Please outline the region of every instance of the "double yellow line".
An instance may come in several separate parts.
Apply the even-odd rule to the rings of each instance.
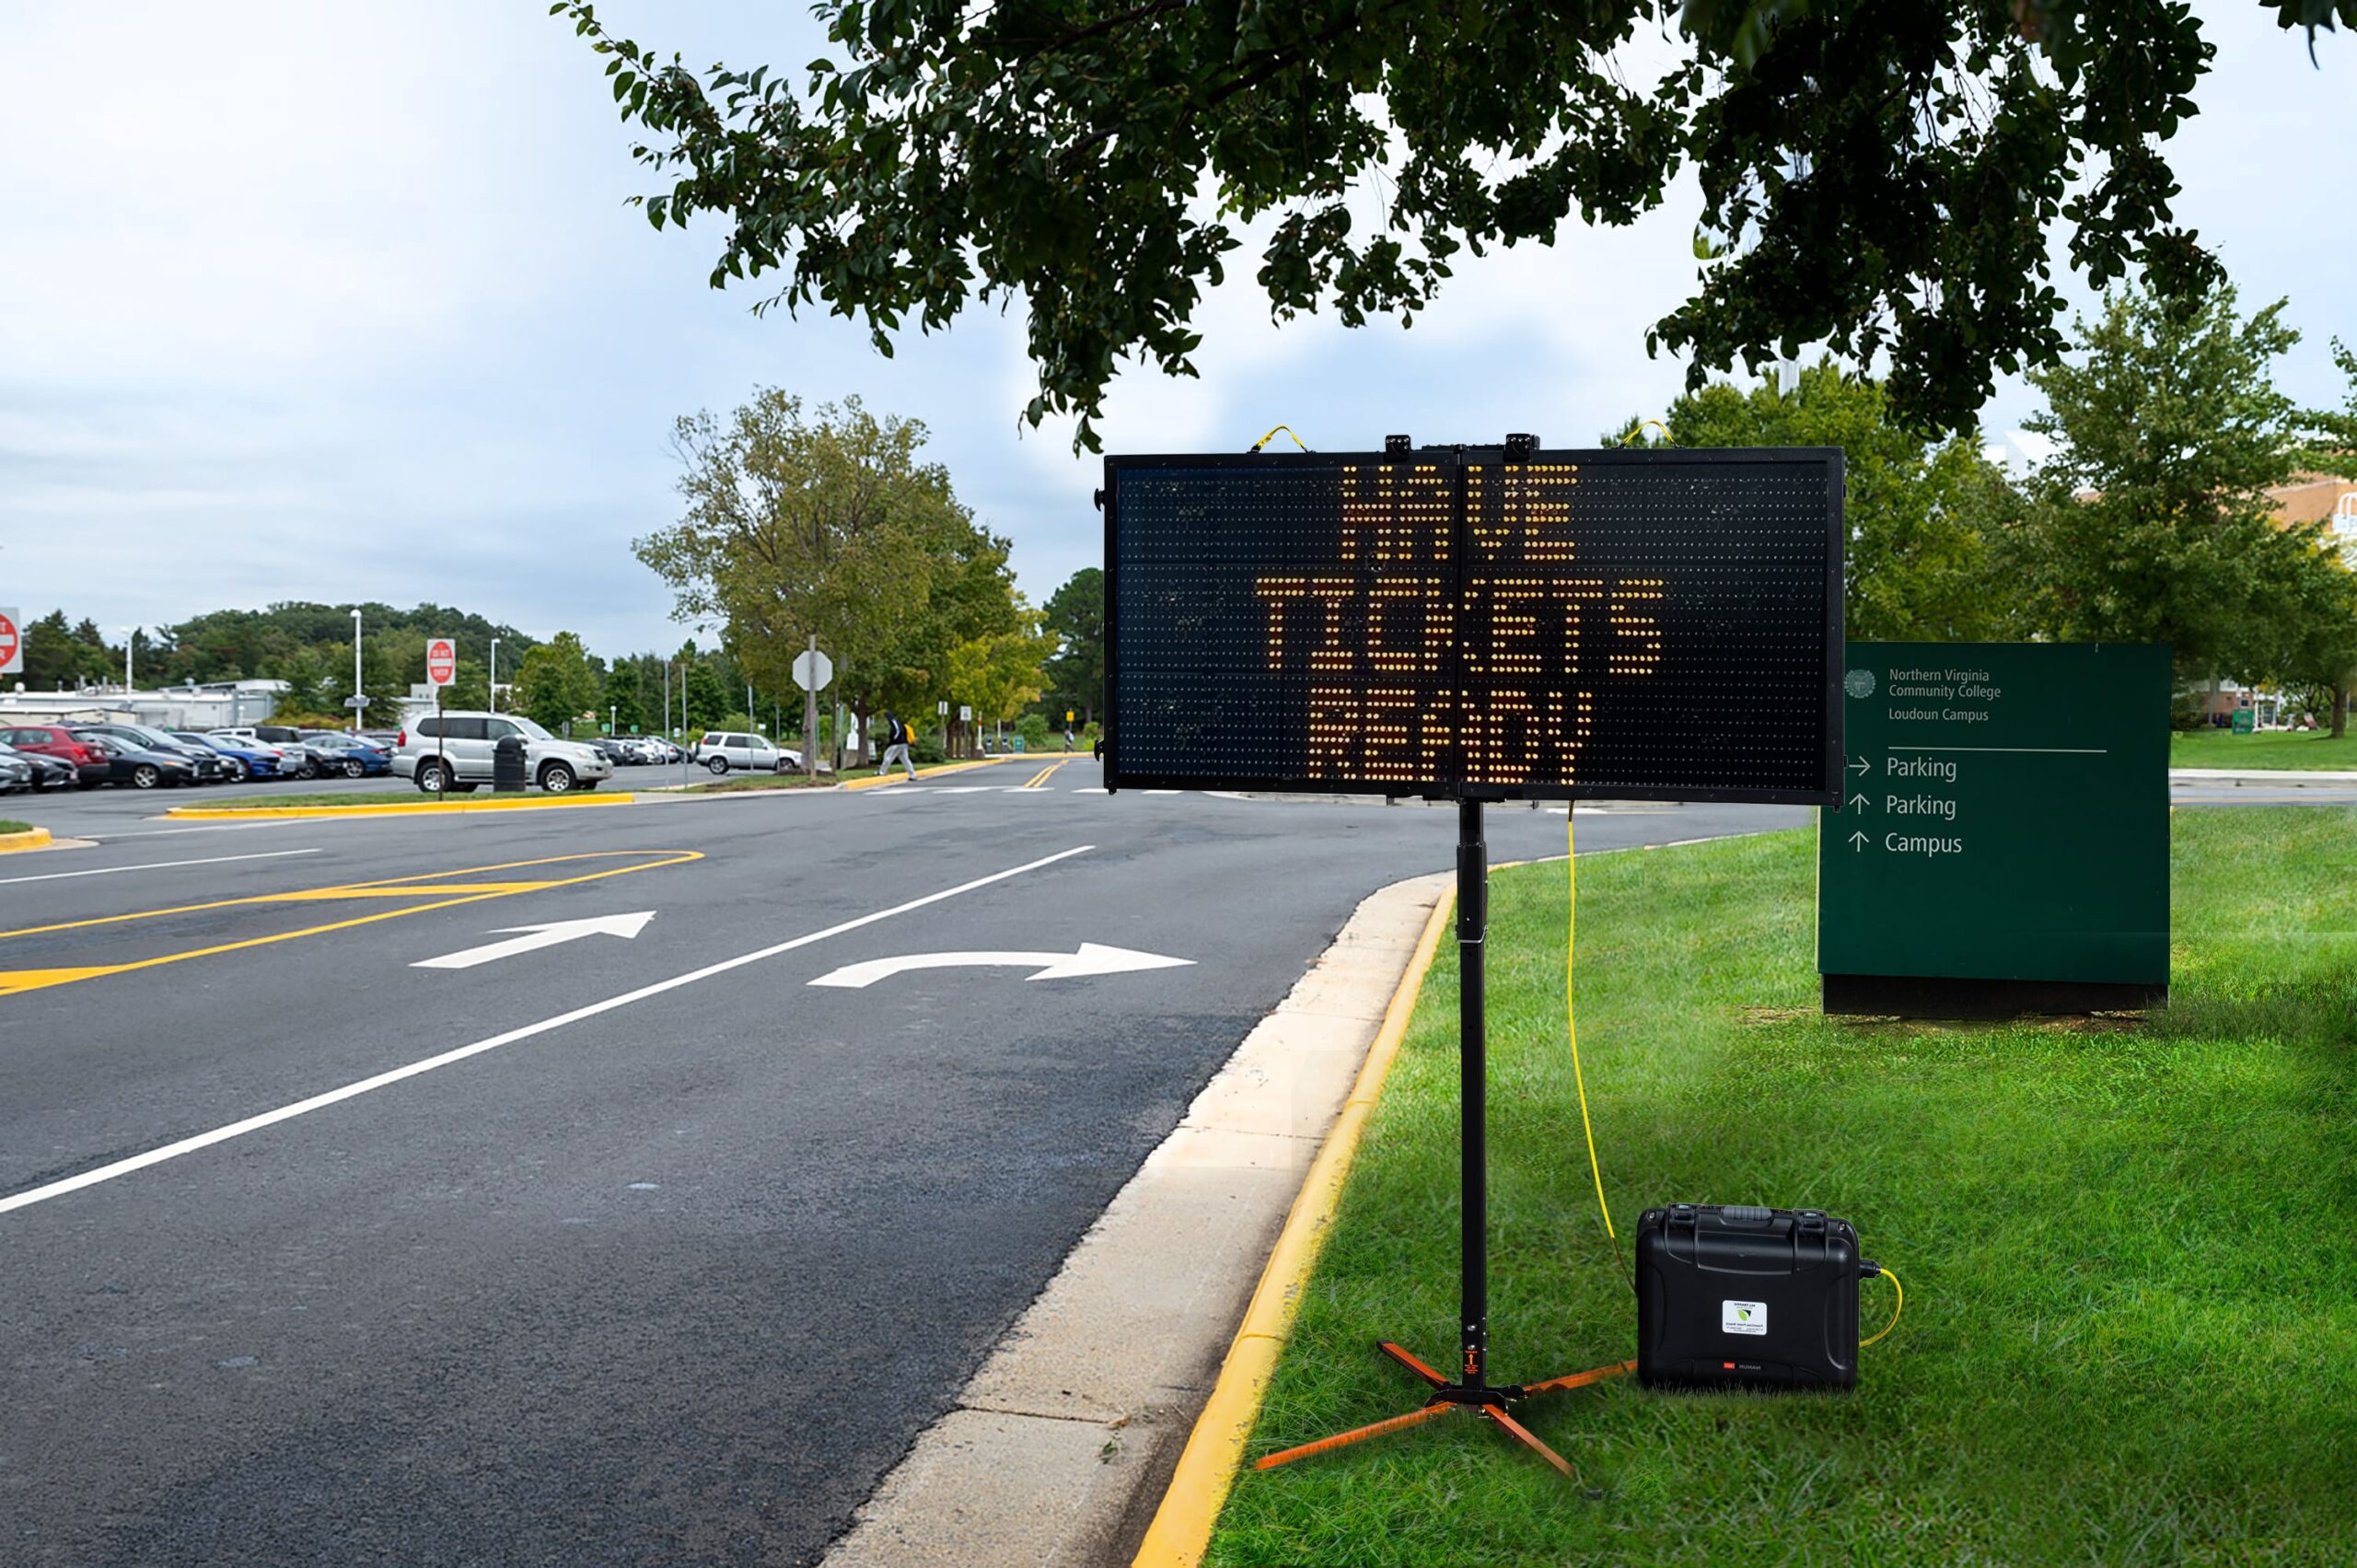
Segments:
[[[1051,764],[1030,778],[1019,788],[1028,789],[1043,788],[1055,772],[1067,764],[1071,759],[1064,759]]]

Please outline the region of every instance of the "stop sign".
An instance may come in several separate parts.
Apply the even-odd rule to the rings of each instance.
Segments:
[[[444,638],[429,639],[426,653],[426,670],[429,682],[438,688],[454,683],[457,656],[454,640]]]
[[[22,667],[22,642],[17,611],[14,607],[0,607],[0,674],[20,673]]]

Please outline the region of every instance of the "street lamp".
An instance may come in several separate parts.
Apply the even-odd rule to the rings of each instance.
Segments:
[[[501,639],[495,636],[490,640],[489,709],[492,713],[496,713],[496,654]]]
[[[362,636],[363,616],[361,609],[355,607],[352,610],[354,668],[353,695],[355,700],[364,697],[362,671]],[[356,736],[359,732],[364,708],[360,702],[352,703],[352,731]]]
[[[134,672],[136,638],[141,629],[137,624],[126,628],[126,669],[124,686],[126,695],[134,689]]]

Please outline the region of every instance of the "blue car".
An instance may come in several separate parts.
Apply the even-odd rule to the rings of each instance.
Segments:
[[[340,771],[346,776],[355,778],[389,773],[392,763],[392,750],[342,732],[312,731],[304,733],[301,742],[318,757],[321,772]]]
[[[220,757],[230,782],[277,777],[280,772],[280,757],[274,749],[248,748],[231,738],[224,738],[193,732],[171,732],[174,738],[190,746],[206,749]]]

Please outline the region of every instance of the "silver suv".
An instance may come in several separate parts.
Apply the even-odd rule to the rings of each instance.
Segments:
[[[778,748],[765,736],[735,732],[708,732],[689,750],[689,761],[706,767],[716,775],[734,770],[774,772],[801,769],[801,758],[797,751]]]
[[[412,779],[425,793],[468,793],[493,779],[495,747],[500,739],[513,736],[524,740],[526,779],[552,795],[593,788],[613,773],[613,763],[588,746],[556,738],[527,716],[473,711],[450,711],[424,716],[403,729],[397,741],[393,769],[396,774]]]

